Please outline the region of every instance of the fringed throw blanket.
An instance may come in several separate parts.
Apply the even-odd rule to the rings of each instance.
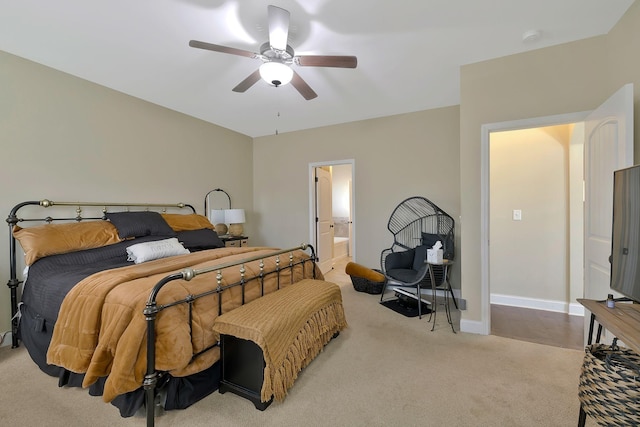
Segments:
[[[220,334],[229,335],[254,342],[262,349],[265,362],[264,379],[261,391],[261,401],[268,402],[272,396],[277,400],[283,400],[300,371],[312,361],[336,333],[344,329],[347,325],[344,313],[340,288],[336,284],[318,280],[305,279],[293,286],[281,289],[223,315],[217,318],[214,323],[214,330]]]

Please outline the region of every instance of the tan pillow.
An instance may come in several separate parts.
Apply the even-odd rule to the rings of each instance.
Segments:
[[[369,280],[373,282],[382,282],[385,280],[385,276],[380,272],[361,265],[353,262],[349,262],[345,267],[345,272],[347,275],[359,277]]]
[[[19,242],[25,253],[25,265],[32,265],[37,259],[47,256],[100,247],[120,242],[116,227],[106,220],[93,221],[58,224],[48,224],[26,228],[22,228],[16,225],[13,229],[13,235]]]
[[[165,213],[161,214],[164,219],[175,232],[204,229],[214,229],[214,227],[209,220],[205,216],[197,214],[170,214]]]

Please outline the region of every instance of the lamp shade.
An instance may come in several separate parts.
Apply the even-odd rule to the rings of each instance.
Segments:
[[[261,65],[259,69],[260,76],[264,80],[271,85],[275,86],[279,86],[288,84],[292,80],[293,74],[293,70],[289,66],[279,62],[266,62]]]
[[[215,225],[216,224],[225,223],[225,210],[223,209],[212,209],[210,212],[210,219],[211,223]]]
[[[242,225],[245,221],[245,214],[244,209],[229,209],[225,211],[225,219],[229,226],[228,231],[230,235],[235,236],[242,236],[244,231]]]
[[[225,223],[230,224],[241,224],[245,222],[245,213],[244,209],[228,209],[224,211],[225,219]]]
[[[220,235],[226,235],[228,231],[228,227],[225,223],[225,209],[212,209],[210,212],[210,220],[213,225],[214,223],[215,231]]]

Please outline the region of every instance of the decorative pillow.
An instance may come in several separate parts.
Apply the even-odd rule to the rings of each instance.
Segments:
[[[217,233],[213,230],[206,228],[205,229],[193,230],[177,231],[177,240],[184,245],[183,246],[191,251],[195,251],[219,248],[225,246],[224,242],[222,242]]]
[[[357,263],[352,262],[348,262],[345,267],[345,272],[347,275],[359,277],[366,279],[373,282],[384,282],[385,276],[380,272],[369,268]]]
[[[120,239],[125,239],[146,236],[162,236],[173,237],[177,235],[158,212],[146,211],[134,211],[132,212],[124,212],[106,213],[107,219],[117,228]]]
[[[419,245],[414,250],[414,254],[413,267],[412,269],[417,271],[424,267],[427,256],[427,251],[428,247],[423,245]]]
[[[412,249],[404,251],[389,253],[385,260],[385,270],[387,271],[397,269],[412,269],[415,256],[415,250]]]
[[[120,242],[116,227],[107,221],[92,221],[56,224],[49,224],[25,228],[14,226],[13,235],[19,242],[25,253],[25,265],[30,265],[38,259],[46,256],[71,252],[80,250],[96,248]]]
[[[190,251],[186,249],[178,242],[177,238],[171,238],[162,240],[140,243],[132,245],[126,248],[128,259],[126,260],[135,262],[137,264],[152,260],[190,253]]]
[[[422,232],[422,245],[432,248],[435,243],[440,240],[443,246],[443,259],[454,260],[454,244],[453,240],[449,235],[443,236],[438,234],[426,233]]]
[[[178,232],[182,231],[206,229],[214,229],[214,225],[205,216],[197,214],[170,214],[164,213],[160,215],[174,231]]]

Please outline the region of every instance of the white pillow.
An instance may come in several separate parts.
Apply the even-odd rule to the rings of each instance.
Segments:
[[[163,258],[176,255],[187,254],[191,252],[184,248],[182,244],[175,238],[168,238],[170,239],[135,244],[126,248],[128,256],[127,261],[133,261],[137,264],[152,260]]]

